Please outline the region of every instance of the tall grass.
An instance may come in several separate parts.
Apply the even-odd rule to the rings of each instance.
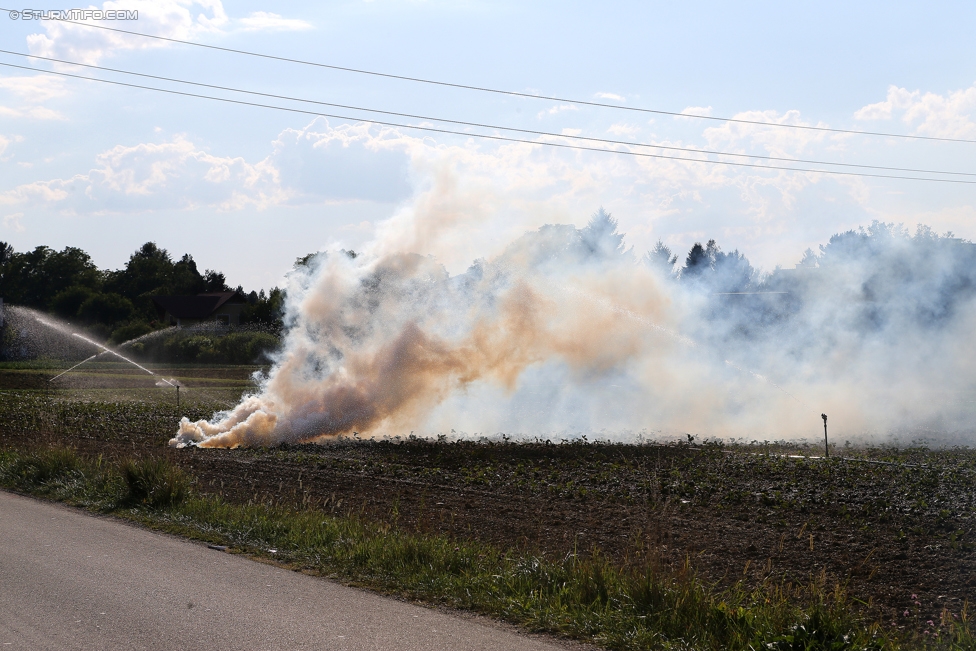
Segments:
[[[754,589],[741,584],[722,590],[699,581],[688,567],[672,572],[648,563],[615,564],[596,552],[551,559],[504,551],[485,544],[404,533],[394,528],[312,510],[295,510],[261,504],[236,505],[191,493],[191,479],[164,460],[152,459],[111,464],[79,457],[69,449],[57,448],[32,452],[0,451],[0,485],[135,519],[152,527],[228,546],[234,551],[275,558],[287,566],[331,576],[350,583],[431,603],[472,610],[519,624],[526,628],[589,641],[609,649],[832,650],[923,648],[940,649],[976,649],[965,611],[957,619],[947,615],[928,637],[909,637],[859,620],[840,587],[826,585],[822,578],[803,585],[771,582]]]
[[[122,500],[128,505],[139,504],[155,509],[176,507],[181,504],[189,493],[190,482],[188,477],[179,469],[162,459],[125,460],[121,465],[121,472],[127,492]]]

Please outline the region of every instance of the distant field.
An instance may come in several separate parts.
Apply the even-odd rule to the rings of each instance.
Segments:
[[[93,361],[58,377],[69,366],[45,361],[37,362],[0,362],[0,390],[36,390],[49,393],[51,398],[57,400],[141,401],[161,404],[176,401],[175,388],[165,384],[164,380],[180,384],[180,404],[207,404],[222,409],[235,405],[242,394],[256,387],[252,374],[268,369],[260,366],[239,366],[155,364],[146,367],[155,375],[125,363]]]

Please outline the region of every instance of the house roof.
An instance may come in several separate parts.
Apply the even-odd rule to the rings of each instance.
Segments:
[[[193,295],[155,296],[151,298],[158,308],[169,313],[175,318],[184,319],[204,319],[210,316],[221,307],[228,303],[242,303],[246,300],[236,292],[218,292]]]

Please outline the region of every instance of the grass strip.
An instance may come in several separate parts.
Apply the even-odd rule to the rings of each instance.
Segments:
[[[69,448],[0,451],[0,486],[137,521],[149,527],[229,547],[232,551],[271,558],[286,566],[335,578],[340,581],[423,602],[476,611],[535,630],[587,641],[609,649],[834,650],[925,648],[930,649],[976,649],[966,611],[955,617],[948,613],[924,635],[893,631],[860,620],[841,587],[828,588],[822,580],[803,585],[770,582],[752,589],[742,584],[721,590],[704,584],[689,570],[665,571],[646,563],[613,564],[596,552],[554,560],[501,550],[484,544],[413,534],[351,517],[258,504],[239,505],[192,492],[192,478],[165,460],[151,458],[110,463],[81,456]]]

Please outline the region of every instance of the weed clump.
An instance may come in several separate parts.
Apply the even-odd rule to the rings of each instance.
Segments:
[[[54,447],[39,450],[18,458],[10,469],[11,474],[17,477],[28,486],[41,487],[57,480],[66,478],[79,469],[79,459],[74,450],[64,447]]]
[[[124,481],[125,491],[122,502],[128,505],[143,505],[156,509],[166,509],[178,506],[185,500],[189,493],[190,481],[186,474],[164,459],[126,460],[121,467],[121,473]]]

